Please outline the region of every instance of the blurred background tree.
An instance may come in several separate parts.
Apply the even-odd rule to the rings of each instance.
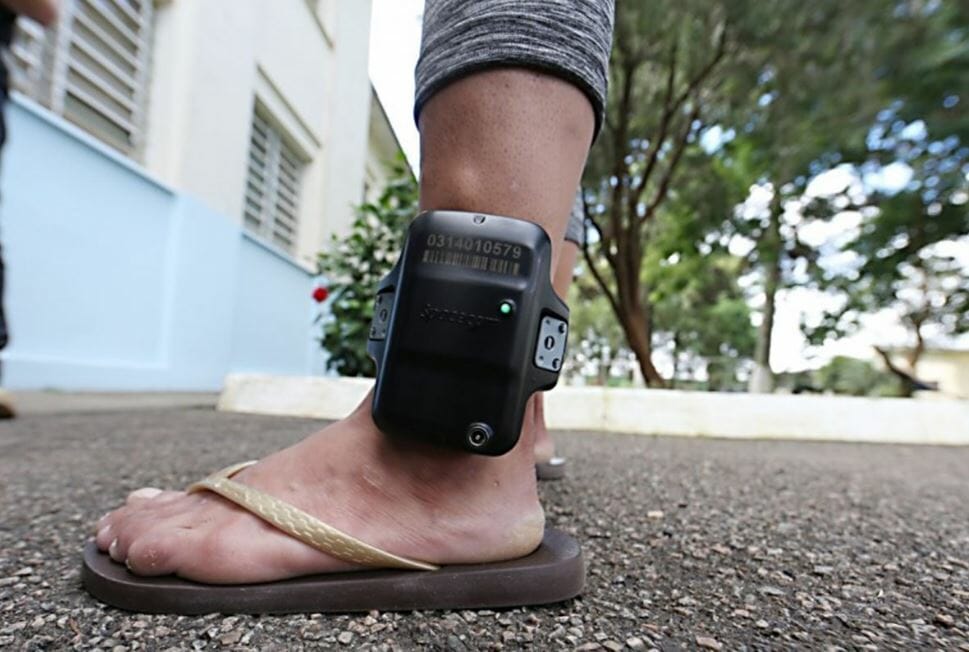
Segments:
[[[333,237],[331,249],[318,255],[318,271],[325,279],[331,299],[328,303],[328,312],[318,317],[321,327],[320,344],[328,354],[327,368],[345,376],[375,376],[375,367],[366,350],[368,334],[373,314],[374,293],[378,283],[391,269],[399,253],[408,224],[418,214],[418,183],[401,157],[392,166],[390,180],[377,199],[359,206],[349,234],[342,238]]]
[[[667,341],[672,364],[668,387],[689,386],[689,381],[701,378],[706,380],[692,386],[713,391],[738,390],[744,386],[739,373],[752,355],[755,342],[755,331],[751,323],[750,311],[736,280],[736,273],[742,261],[722,253],[717,255],[697,256],[673,266],[675,272],[664,275],[662,281],[655,282],[652,300],[657,333]]]
[[[819,369],[777,374],[778,387],[795,394],[808,393],[822,393],[855,396],[884,397],[902,397],[904,390],[902,383],[889,372],[878,369],[869,361],[846,356],[835,356]]]
[[[627,384],[643,379],[648,385],[717,390],[772,391],[776,379],[770,364],[779,295],[801,289],[827,294],[828,303],[815,302],[801,328],[810,345],[828,344],[859,331],[868,316],[892,310],[911,335],[905,370],[880,346],[886,366],[898,376],[890,382],[866,362],[839,358],[818,370],[782,376],[785,389],[885,394],[909,393],[919,385],[916,366],[928,343],[969,332],[969,276],[964,249],[969,243],[969,5],[928,0],[859,0],[850,4],[833,0],[657,0],[617,3],[609,101],[602,132],[591,151],[582,186],[588,238],[571,295],[572,333],[566,375],[599,384]],[[379,200],[361,207],[350,235],[320,257],[320,270],[332,285],[332,313],[323,322],[323,344],[331,354],[330,368],[347,375],[370,375],[374,371],[365,351],[374,285],[391,267],[406,225],[416,212],[417,187],[402,165]]]
[[[770,199],[758,210],[746,211],[735,220],[736,233],[753,243],[747,256],[759,290],[759,321],[750,390],[769,393],[774,388],[770,361],[778,291],[804,282],[804,269],[818,254],[798,235],[803,219],[799,204],[810,180],[829,166],[848,159],[857,160],[865,152],[865,137],[883,103],[877,41],[872,35],[885,32],[885,2],[862,1],[850,3],[817,2],[799,6],[789,3],[775,3],[762,30],[756,31],[766,49],[749,111],[739,113],[740,121],[730,127],[730,132],[739,134],[726,153],[732,164],[743,167]]]
[[[723,158],[710,156],[702,147],[695,144],[685,149],[683,166],[690,174],[680,179],[678,192],[670,196],[658,210],[648,229],[648,245],[645,251],[642,270],[643,285],[648,288],[656,343],[661,344],[672,363],[667,386],[714,390],[736,390],[742,388],[741,373],[749,373],[749,360],[753,352],[755,333],[745,295],[737,282],[747,262],[731,254],[719,232],[730,213],[725,207],[732,207],[744,198],[749,182],[744,173],[725,165]]]
[[[965,236],[967,57],[967,6],[919,0],[839,2],[802,3],[789,0],[713,2],[618,3],[609,104],[602,134],[590,155],[584,182],[589,240],[584,252],[585,264],[613,312],[649,386],[675,384],[683,363],[690,378],[708,375],[712,386],[734,386],[746,374],[754,391],[772,391],[770,360],[777,296],[785,288],[816,287],[842,297],[842,310],[813,327],[812,344],[849,334],[853,317],[894,304],[909,305],[907,322],[932,326],[932,334],[954,335],[966,331],[966,270],[947,245]],[[810,182],[836,167],[857,170],[858,182],[831,197],[819,198],[808,193]],[[889,165],[910,167],[914,177],[906,192],[877,193],[867,179]],[[815,223],[846,219],[852,211],[863,218],[859,229],[841,229],[836,246],[801,236]],[[710,365],[724,353],[700,332],[715,319],[726,320],[717,326],[731,371],[714,382]],[[743,322],[747,305],[756,307],[756,343],[751,352]],[[663,378],[654,359],[657,347],[672,355],[674,378]],[[852,252],[861,263],[846,267],[846,252]]]
[[[572,384],[589,384],[603,386],[613,384],[632,384],[625,364],[631,353],[626,345],[624,335],[606,299],[591,280],[581,275],[571,287],[567,301],[570,308],[570,329],[568,349],[564,372]]]
[[[900,392],[899,383],[891,374],[877,369],[868,361],[842,356],[837,356],[813,374],[818,387],[823,391],[854,396],[898,396]]]
[[[686,0],[676,2],[618,3],[611,73],[610,102],[601,136],[592,151],[585,179],[591,237],[585,251],[587,264],[617,316],[648,385],[665,385],[653,360],[654,312],[648,280],[642,273],[654,230],[650,227],[670,199],[684,194],[691,179],[705,171],[704,157],[720,156],[746,178],[744,189],[757,182],[777,188],[770,212],[745,231],[758,245],[752,260],[763,268],[765,302],[756,360],[767,361],[773,320],[773,298],[780,284],[781,251],[790,248],[782,237],[783,190],[793,194],[808,181],[811,164],[843,145],[863,146],[865,129],[876,113],[871,30],[884,14],[884,3],[863,1],[849,5],[831,0],[806,4],[790,0],[717,2]],[[720,210],[721,223],[733,218],[733,204],[710,205]],[[740,134],[744,142],[730,153],[722,146]]]
[[[918,362],[925,350],[927,338],[951,338],[969,331],[969,270],[956,254],[960,241],[964,246],[969,238],[969,48],[969,6],[964,3],[929,3],[913,1],[898,3],[894,19],[900,27],[889,33],[883,48],[892,74],[885,76],[891,102],[881,111],[868,136],[868,159],[856,168],[854,184],[893,169],[909,174],[909,181],[901,188],[866,187],[861,199],[848,188],[815,206],[819,213],[834,213],[847,207],[858,212],[858,224],[835,248],[837,264],[822,266],[815,273],[816,284],[841,300],[839,306],[803,328],[813,343],[821,344],[858,331],[865,317],[890,308],[910,335],[905,369],[895,368],[885,348],[877,347],[883,359],[909,386],[918,373]]]

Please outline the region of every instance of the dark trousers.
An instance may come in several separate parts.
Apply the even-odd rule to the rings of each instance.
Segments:
[[[4,307],[4,290],[5,280],[4,265],[2,255],[2,245],[0,245],[0,350],[4,349],[9,339],[6,317]],[[6,128],[4,115],[7,98],[7,92],[4,84],[0,89],[0,154],[2,150],[6,137]]]

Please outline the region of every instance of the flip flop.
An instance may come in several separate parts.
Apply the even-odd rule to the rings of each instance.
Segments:
[[[231,466],[189,487],[188,492],[213,491],[295,538],[337,558],[377,569],[316,575],[268,583],[237,585],[209,585],[173,577],[138,577],[97,549],[93,540],[83,548],[82,583],[89,593],[105,603],[130,611],[192,615],[210,613],[285,613],[387,611],[490,608],[546,604],[567,600],[581,593],[584,582],[584,561],[577,541],[560,530],[546,529],[542,543],[531,555],[508,561],[439,567],[379,550],[266,493],[231,480],[231,476],[255,462]]]
[[[552,457],[549,461],[536,463],[536,472],[538,480],[546,481],[549,480],[558,480],[563,478],[566,474],[566,466],[567,460],[562,457]]]

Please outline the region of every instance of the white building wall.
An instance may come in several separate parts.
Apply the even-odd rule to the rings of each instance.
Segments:
[[[357,3],[344,1],[336,1],[334,12],[336,23],[334,47],[339,51],[342,45],[340,66],[336,68],[333,88],[334,92],[330,96],[330,116],[332,133],[339,133],[339,138],[334,138],[327,149],[327,166],[331,173],[326,177],[323,207],[328,219],[317,242],[327,242],[330,233],[343,234],[348,230],[354,215],[354,206],[360,202],[363,184],[369,125],[371,88],[368,73],[370,2]]]
[[[400,145],[378,96],[374,90],[371,95],[370,115],[367,154],[364,168],[365,172],[363,198],[368,201],[373,201],[379,196],[389,180],[391,175],[391,170],[401,149]]]
[[[342,232],[352,215],[351,205],[360,199],[369,115],[368,40],[370,0],[334,2],[299,0],[171,0],[158,6],[147,139],[144,162],[147,171],[173,187],[201,199],[207,206],[241,223],[253,102],[260,103],[306,164],[302,178],[299,212],[300,230],[294,257],[309,266],[330,232]]]
[[[947,349],[927,349],[919,359],[915,376],[922,381],[938,384],[938,389],[941,395],[958,398],[969,399],[969,350]],[[904,369],[908,370],[907,351],[894,351],[892,355],[893,363]]]
[[[307,374],[323,370],[315,318],[321,307],[310,299],[315,282],[315,256],[332,232],[345,232],[361,198],[366,162],[393,156],[395,141],[382,111],[371,126],[371,91],[367,71],[370,0],[157,0],[145,144],[129,158],[101,142],[84,124],[74,124],[18,92],[6,110],[11,137],[4,154],[0,209],[8,269],[7,306],[13,334],[11,345],[1,353],[6,387],[109,390],[215,390],[227,373]],[[306,165],[301,176],[298,238],[291,256],[244,229],[243,213],[254,101]]]

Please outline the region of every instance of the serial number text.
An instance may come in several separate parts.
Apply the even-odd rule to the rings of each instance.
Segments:
[[[505,242],[450,234],[430,233],[427,238],[427,247],[451,249],[517,259],[521,258],[523,247]]]
[[[522,274],[526,256],[522,246],[500,241],[449,234],[432,233],[428,235],[421,260],[425,263],[464,267],[499,274],[516,276]]]

